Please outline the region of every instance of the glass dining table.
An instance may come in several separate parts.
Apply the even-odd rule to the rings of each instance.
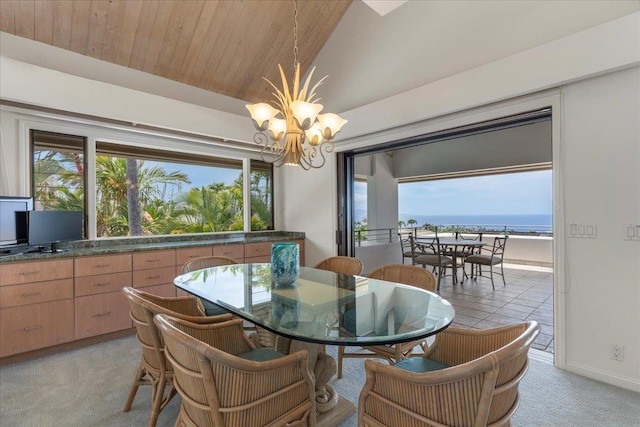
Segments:
[[[291,339],[316,354],[324,345],[353,346],[392,344],[419,339],[436,334],[449,326],[456,314],[450,303],[436,294],[412,286],[359,276],[353,276],[301,266],[298,279],[291,285],[281,286],[272,282],[270,263],[254,263],[212,267],[194,271],[177,276],[174,281],[176,287],[210,302],[243,319],[280,337]],[[335,361],[324,365],[322,371],[331,370],[330,376],[316,384],[317,395],[327,388],[332,390],[327,383],[335,374]],[[343,419],[356,410],[343,402],[342,416],[330,415],[334,420]],[[317,359],[327,361],[327,355],[323,354]],[[320,400],[332,399],[324,395]]]

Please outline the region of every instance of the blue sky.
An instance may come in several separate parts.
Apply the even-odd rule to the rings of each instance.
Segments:
[[[183,185],[183,189],[187,190],[194,187],[200,187],[209,185],[209,184],[222,182],[226,185],[231,185],[234,181],[243,171],[236,169],[230,169],[215,167],[192,165],[177,163],[158,162],[152,161],[145,161],[145,166],[149,167],[160,166],[167,172],[173,172],[177,171],[187,174],[192,184]]]
[[[399,184],[399,212],[404,214],[427,215],[466,215],[471,213],[475,215],[516,214],[552,214],[552,177],[551,170],[451,179]],[[354,196],[357,209],[366,209],[366,185],[356,185]]]

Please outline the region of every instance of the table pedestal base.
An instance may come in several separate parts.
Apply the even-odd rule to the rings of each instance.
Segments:
[[[354,404],[345,398],[338,396],[338,401],[336,406],[331,410],[317,415],[316,422],[318,427],[333,427],[337,426],[355,413],[356,409]]]

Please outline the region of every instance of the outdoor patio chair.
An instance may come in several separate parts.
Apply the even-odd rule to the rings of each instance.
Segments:
[[[477,277],[483,277],[490,278],[493,289],[495,289],[493,275],[494,277],[494,266],[500,265],[500,272],[495,271],[495,274],[501,275],[505,287],[506,285],[506,281],[504,275],[503,258],[508,236],[504,236],[500,237],[495,237],[493,245],[490,249],[483,248],[479,254],[472,254],[464,258],[465,263],[471,264],[471,275],[472,279],[477,280]],[[490,275],[488,276],[482,274],[482,266],[488,266]]]
[[[413,261],[414,265],[419,264],[426,268],[427,265],[433,267],[433,270],[437,276],[437,290],[439,290],[441,279],[446,273],[447,268],[452,267],[453,263],[452,258],[443,253],[443,248],[440,244],[440,239],[437,237],[424,238],[416,239],[411,236],[411,244],[414,251],[419,252],[423,252],[423,254],[416,256]]]
[[[436,335],[435,341],[422,357],[405,359],[392,366],[369,360],[365,361],[366,381],[359,398],[358,411],[358,425],[364,427],[468,426],[472,427],[489,426],[494,427],[511,425],[510,420],[519,403],[518,386],[528,367],[528,350],[541,329],[535,320],[486,330],[449,328]]]

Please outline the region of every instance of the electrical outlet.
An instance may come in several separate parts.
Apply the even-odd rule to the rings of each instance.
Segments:
[[[611,347],[611,356],[610,354],[611,359],[619,361],[624,361],[624,346],[618,345],[616,344],[612,344]]]

